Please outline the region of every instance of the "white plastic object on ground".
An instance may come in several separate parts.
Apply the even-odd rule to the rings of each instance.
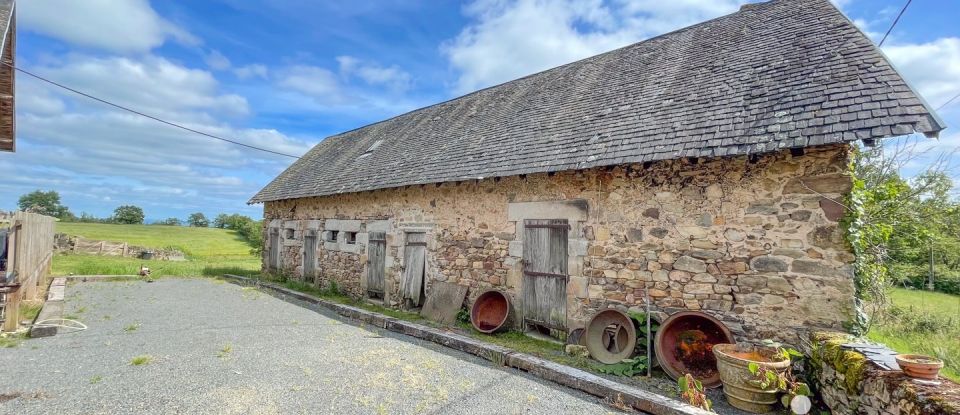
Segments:
[[[35,327],[55,327],[68,329],[72,329],[73,332],[86,330],[88,328],[86,325],[79,321],[68,319],[59,318],[57,319],[48,319],[36,322],[32,325]],[[54,322],[60,322],[58,323],[52,323]]]
[[[794,412],[792,413],[800,415],[807,414],[811,410],[812,406],[810,399],[806,396],[801,395],[797,395],[791,400],[790,405],[790,409]]]

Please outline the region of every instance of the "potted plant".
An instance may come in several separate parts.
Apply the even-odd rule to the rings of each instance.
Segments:
[[[790,407],[791,400],[796,396],[806,396],[811,393],[807,385],[794,379],[790,370],[793,356],[800,356],[799,352],[781,348],[764,347],[730,344],[717,344],[712,348],[717,359],[718,369],[723,386],[723,391],[731,405],[740,409],[755,413],[771,412],[778,401],[778,395],[783,394],[781,401],[785,407]]]
[[[945,364],[942,360],[930,356],[915,354],[898,354],[895,358],[903,373],[910,377],[914,378],[932,380],[936,380],[940,370]]]

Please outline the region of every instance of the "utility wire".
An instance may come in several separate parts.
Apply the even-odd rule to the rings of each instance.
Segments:
[[[174,127],[207,137],[233,144],[256,150],[296,159],[300,159],[300,157],[247,144],[201,131],[154,116],[108,101],[48,79],[5,62],[0,63],[29,76],[74,93],[116,108],[125,111]]]
[[[938,111],[951,103],[958,98],[960,98],[960,93],[957,94],[943,104],[936,108],[936,111]]]
[[[899,13],[879,43],[878,47],[882,47],[885,41],[900,19],[906,10],[909,5],[911,4],[912,0],[908,0]]]

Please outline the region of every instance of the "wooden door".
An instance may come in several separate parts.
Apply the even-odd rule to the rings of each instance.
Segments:
[[[385,271],[386,241],[386,236],[384,232],[370,232],[368,239],[367,279],[367,295],[371,298],[384,298],[384,277]]]
[[[522,303],[524,323],[538,325],[562,331],[566,331],[566,289],[568,278],[567,248],[569,225],[566,220],[524,220],[524,231]]]
[[[267,262],[268,269],[274,271],[279,270],[280,266],[280,247],[279,228],[270,228],[269,233],[269,248]]]
[[[414,307],[421,306],[423,299],[425,268],[426,244],[426,234],[421,232],[412,232],[406,234],[406,242],[404,252],[404,263],[403,278],[401,282],[401,294],[403,298],[409,299]]]
[[[318,240],[317,231],[313,230],[308,230],[304,236],[303,272],[303,278],[304,282],[311,283],[315,281],[317,270],[317,256]]]

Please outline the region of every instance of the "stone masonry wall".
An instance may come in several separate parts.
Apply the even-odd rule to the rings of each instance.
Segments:
[[[323,231],[328,222],[342,228],[347,221],[356,222],[356,245],[324,244],[317,249],[321,272],[358,296],[364,294],[367,232],[373,229],[387,231],[386,304],[397,307],[405,231],[427,232],[427,293],[435,279],[471,286],[471,300],[482,288],[497,287],[518,298],[521,288],[523,219],[568,219],[571,225],[569,237],[568,329],[582,327],[597,309],[613,306],[641,307],[647,293],[659,311],[704,310],[727,323],[740,340],[779,339],[796,345],[798,333],[811,327],[840,328],[849,317],[853,305],[852,257],[837,223],[844,210],[838,203],[849,190],[851,181],[845,174],[849,148],[837,145],[809,149],[802,155],[786,151],[764,156],[670,161],[596,169],[413,186],[342,195],[269,202],[265,206],[266,227],[285,227],[283,246],[301,247],[283,251],[282,268],[295,276],[302,272],[302,232],[310,226]],[[330,251],[347,249],[355,259],[347,261]]]
[[[805,352],[810,358],[814,386],[820,397],[834,415],[919,415],[934,414],[939,415],[960,414],[960,385],[943,378],[934,383],[914,380],[906,376],[900,370],[886,370],[859,352],[842,348],[843,344],[857,342],[851,336],[840,333],[812,333]]]

